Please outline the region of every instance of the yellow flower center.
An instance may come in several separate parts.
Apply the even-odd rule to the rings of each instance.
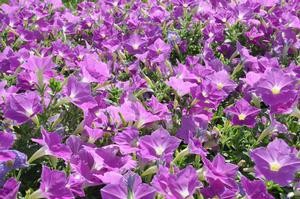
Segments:
[[[163,154],[164,150],[165,149],[161,146],[157,147],[156,146],[155,151],[158,156],[161,156]]]
[[[242,114],[239,114],[238,118],[240,119],[238,120],[242,120],[240,121],[245,120],[246,116],[244,113],[240,113]]]
[[[224,86],[224,84],[220,82],[218,84],[217,82],[217,87],[220,91]]]
[[[269,164],[271,172],[272,171],[277,172],[281,169],[282,165],[280,163],[276,162],[273,162]]]
[[[272,94],[276,95],[280,94],[281,90],[282,89],[278,86],[275,86],[271,89],[272,93]]]

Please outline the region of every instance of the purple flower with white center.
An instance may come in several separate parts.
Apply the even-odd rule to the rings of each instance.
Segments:
[[[234,81],[230,79],[230,76],[227,71],[223,70],[216,72],[208,77],[209,80],[216,86],[218,90],[225,92],[227,94],[228,94],[233,91],[234,91],[237,86],[235,82]]]
[[[202,157],[204,165],[204,175],[205,177],[210,183],[214,181],[219,180],[223,183],[225,187],[231,190],[237,190],[237,185],[235,181],[235,178],[238,170],[238,166],[235,165],[230,163],[225,163],[225,159],[222,155],[218,154],[213,160],[212,162],[207,159],[208,158]]]
[[[127,50],[130,54],[140,54],[142,53],[146,43],[144,39],[140,36],[136,34],[133,34],[127,41],[125,44],[125,46]]]
[[[102,198],[109,199],[123,199],[128,198],[133,199],[154,199],[155,195],[155,190],[150,186],[144,183],[143,184],[141,178],[139,175],[129,171],[129,172],[124,175],[124,176],[118,183],[114,184],[109,184],[105,186],[105,187],[101,189],[101,194]]]
[[[241,179],[241,183],[243,187],[243,191],[244,191],[247,198],[248,199],[274,199],[274,197],[268,193],[265,185],[263,181],[259,180],[250,181],[250,180],[245,177],[242,177]]]
[[[260,109],[258,109],[252,106],[244,99],[240,99],[234,104],[236,105],[226,108],[225,111],[226,113],[232,116],[232,120],[233,125],[244,125],[250,128],[255,126],[256,122],[255,117],[256,119],[256,117],[260,111]]]
[[[161,160],[165,160],[168,164],[172,160],[174,152],[179,145],[180,144],[180,140],[179,139],[175,137],[170,135],[168,131],[162,128],[159,128],[150,135],[146,135],[140,138],[139,145],[139,149],[140,149],[138,153],[140,157],[141,158],[148,161]]]
[[[234,189],[233,190],[228,188],[218,179],[210,181],[209,186],[202,189],[201,192],[204,197],[208,199],[213,199],[217,198],[224,199],[235,199],[237,194],[236,195],[237,191],[238,190]]]
[[[92,97],[91,92],[90,85],[87,83],[85,83],[77,81],[75,77],[71,76],[72,77],[69,77],[67,85],[65,89],[65,94],[67,97],[72,103],[80,108],[84,109],[93,107],[97,104],[94,98]]]
[[[267,147],[260,147],[255,149],[250,152],[250,156],[255,163],[255,168],[254,166],[255,172],[257,177],[262,178],[273,181],[281,186],[286,186],[293,182],[295,173],[300,170],[300,160],[297,156],[298,151],[294,147],[289,147],[287,143],[281,139],[276,139],[270,143],[269,143]]]
[[[138,144],[139,136],[139,132],[136,128],[132,127],[129,127],[127,128],[121,132],[118,133],[113,139],[116,144],[119,148],[122,154],[126,155],[127,154],[134,153],[138,151]]]
[[[8,179],[0,190],[0,198],[5,199],[15,199],[17,198],[17,194],[20,186],[20,182],[18,182],[13,178],[9,178],[11,179]]]
[[[169,169],[165,167],[160,167],[157,174],[154,177],[152,181],[152,185],[155,189],[155,190],[169,199],[174,198],[183,199],[187,198],[192,197],[196,190],[197,189],[201,188],[202,186],[201,182],[199,182],[197,173],[195,169],[191,166],[188,166],[182,170],[179,171],[174,174],[169,174]]]
[[[162,39],[158,38],[153,44],[148,47],[149,51],[149,56],[151,60],[151,61],[155,63],[155,62],[160,63],[165,61],[168,57],[171,51],[171,49],[170,45],[165,43]]]
[[[292,77],[284,72],[280,69],[274,68],[270,69],[267,69],[261,78],[256,84],[256,93],[260,96],[261,96],[263,101],[272,108],[271,109],[271,112],[275,112],[272,109],[277,113],[282,113],[289,112],[296,101],[297,97],[296,84],[297,81]],[[277,106],[281,107],[281,110],[277,111],[276,110]],[[287,99],[285,100],[283,102],[283,99]]]
[[[90,128],[89,126],[85,126],[84,129],[83,133],[88,137],[88,142],[90,143],[94,143],[98,140],[103,137],[104,133],[105,132],[101,129]]]
[[[25,123],[31,119],[37,115],[35,114],[41,113],[42,111],[42,107],[40,103],[40,99],[36,92],[28,92],[26,93],[9,95],[6,100],[6,103],[4,111],[4,116],[9,119],[16,121],[16,123],[20,125]]]
[[[41,131],[42,137],[42,139],[31,139],[35,142],[43,146],[43,147],[36,152],[30,159],[30,162],[44,155],[49,155],[64,159],[65,161],[69,160],[71,155],[71,151],[69,147],[64,144],[62,144],[62,139],[60,135],[58,133],[54,132],[47,132],[43,127]]]

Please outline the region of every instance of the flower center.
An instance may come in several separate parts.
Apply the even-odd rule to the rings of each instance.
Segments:
[[[224,84],[220,82],[218,84],[217,82],[217,87],[220,91],[224,86]]]
[[[276,162],[273,162],[269,164],[270,168],[271,171],[278,172],[282,166],[280,163]]]
[[[242,114],[239,114],[238,118],[240,118],[238,119],[242,121],[245,120],[246,116],[244,113],[240,113]]]
[[[188,188],[184,188],[184,189],[180,191],[180,195],[184,198],[187,198],[190,194]]]
[[[165,149],[161,146],[159,146],[155,148],[155,151],[158,156],[161,156],[163,154],[164,150]]]
[[[272,93],[272,94],[276,95],[280,94],[281,88],[279,86],[275,86],[271,89]]]
[[[139,44],[133,44],[133,46],[132,46],[134,50],[138,50],[139,48]]]

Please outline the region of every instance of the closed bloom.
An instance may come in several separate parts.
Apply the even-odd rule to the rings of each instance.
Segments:
[[[109,184],[105,186],[105,187],[101,189],[101,194],[102,198],[109,199],[126,199],[124,198],[133,199],[154,199],[155,194],[155,190],[150,186],[144,183],[143,184],[141,178],[139,175],[130,171],[117,183]]]
[[[20,125],[21,124],[25,123],[35,116],[37,114],[41,112],[42,112],[42,107],[40,103],[40,99],[36,92],[28,92],[26,93],[18,94],[14,94],[7,97],[7,100],[4,112],[4,116],[9,119],[16,121],[16,123]]]
[[[255,163],[255,172],[257,177],[262,178],[273,181],[278,184],[282,186],[286,186],[294,180],[294,176],[296,172],[300,170],[300,160],[297,156],[297,151],[294,147],[289,147],[286,142],[281,139],[277,139],[269,143],[267,147],[261,147],[257,148],[250,152],[250,156]]]
[[[179,145],[180,143],[180,139],[170,135],[166,129],[160,128],[152,133],[151,135],[147,135],[140,138],[139,145],[139,156],[144,159],[149,161],[160,160],[166,160],[164,161],[169,162],[172,160],[174,152]]]
[[[225,108],[225,112],[232,116],[232,123],[235,125],[244,125],[250,128],[255,126],[256,122],[255,118],[258,114],[260,111],[260,110],[252,106],[244,99],[240,99],[240,100],[236,102],[235,106],[230,107],[226,109]]]

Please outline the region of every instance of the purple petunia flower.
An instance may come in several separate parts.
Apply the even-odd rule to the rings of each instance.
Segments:
[[[220,198],[221,199],[235,199],[236,197],[236,190],[232,190],[228,188],[218,179],[210,181],[210,185],[209,186],[202,189],[201,192],[204,197],[208,199]]]
[[[71,155],[71,151],[69,147],[64,144],[60,143],[62,142],[62,138],[61,137],[58,133],[54,132],[47,132],[43,127],[41,131],[42,135],[42,139],[31,139],[35,142],[43,146],[39,151],[43,151],[42,155],[51,155],[56,157],[61,158],[65,160],[69,160]]]
[[[285,73],[280,69],[274,68],[270,69],[267,69],[261,78],[256,84],[256,91],[258,95],[262,97],[262,99],[265,103],[271,107],[271,113],[283,113],[290,112],[297,98],[297,92],[295,88],[296,80],[289,75]]]
[[[41,180],[41,184],[39,189],[38,194],[44,198],[50,199],[61,198],[67,199],[71,199],[75,198],[71,191],[69,186],[68,185],[68,181],[67,177],[65,173],[61,171],[52,170],[46,166],[43,166],[42,171]]]
[[[102,198],[109,199],[123,199],[127,198],[142,199],[153,199],[155,195],[155,190],[150,186],[144,183],[142,183],[141,177],[138,175],[130,171],[126,174],[124,176],[118,183],[114,184],[109,184],[105,186],[105,187],[101,189],[101,194]]]
[[[179,171],[174,174],[170,174],[168,168],[164,167],[160,167],[158,172],[154,177],[152,181],[152,184],[156,191],[162,194],[168,199],[176,198],[177,199],[183,199],[187,198],[192,197],[196,190],[197,189],[202,187],[202,186],[201,182],[199,182],[197,173],[195,169],[191,166],[188,166],[184,169]]]
[[[0,163],[3,162],[10,161],[8,160],[13,160],[15,157],[15,153],[7,149],[11,148],[13,144],[15,138],[13,134],[5,131],[4,132],[0,132]]]
[[[295,173],[300,170],[300,160],[297,156],[297,151],[294,147],[289,147],[286,142],[281,139],[276,139],[270,143],[269,143],[267,147],[261,147],[257,148],[250,152],[250,156],[255,163],[255,172],[257,177],[261,178],[265,177],[267,180],[271,180],[277,183],[281,186],[286,186],[293,181]]]
[[[84,109],[87,108],[91,108],[95,106],[97,104],[95,100],[92,96],[91,94],[90,85],[87,83],[80,82],[76,80],[76,78],[72,76],[73,77],[69,77],[67,85],[65,89],[65,94],[70,101],[74,104],[80,108]]]
[[[121,153],[126,155],[127,154],[134,153],[138,151],[138,144],[139,136],[139,132],[136,128],[130,127],[128,128],[127,128],[121,132],[120,132],[114,137],[114,141],[120,149]]]
[[[0,198],[5,199],[15,199],[17,198],[17,194],[20,186],[20,182],[18,182],[13,178],[9,178],[11,179],[8,179],[0,190]]]
[[[228,94],[234,90],[235,90],[236,86],[237,86],[236,83],[232,80],[230,78],[229,74],[225,70],[221,70],[221,71],[215,73],[209,76],[208,75],[208,79],[218,88],[218,90],[225,92],[227,94]]]
[[[167,83],[167,85],[168,85],[174,89],[177,93],[178,95],[182,97],[183,96],[190,93],[192,87],[198,86],[196,85],[198,84],[191,83],[187,81],[183,81],[183,79],[175,77],[171,77]]]
[[[168,57],[171,50],[171,49],[170,45],[165,43],[164,41],[159,38],[153,43],[153,44],[148,47],[149,51],[149,55],[152,61],[152,62],[156,63],[154,62],[160,63],[165,61]]]
[[[238,170],[238,166],[235,165],[230,163],[225,163],[225,159],[222,155],[218,154],[214,159],[212,162],[207,159],[208,158],[202,157],[204,165],[204,175],[205,177],[210,183],[214,181],[218,180],[223,183],[225,187],[231,190],[237,190],[237,185],[235,181],[235,178]]]
[[[7,98],[6,105],[4,111],[4,116],[9,119],[16,121],[17,124],[22,124],[26,122],[32,118],[37,114],[41,112],[42,112],[42,107],[40,104],[40,99],[36,92],[28,92],[26,93],[9,95]]]
[[[263,181],[259,180],[249,181],[246,177],[242,177],[241,179],[241,183],[243,187],[243,189],[245,193],[247,198],[250,199],[274,199],[274,197],[268,193],[265,185]]]
[[[12,170],[27,167],[28,165],[27,160],[27,156],[25,154],[15,150],[10,150],[10,152],[13,152],[15,157],[13,160],[8,160],[10,161],[0,163],[0,185],[4,184],[3,183],[4,178],[6,174]]]
[[[250,128],[255,126],[256,122],[255,118],[258,114],[260,111],[260,110],[252,106],[244,99],[241,99],[235,103],[235,106],[229,107],[225,109],[225,112],[231,115],[232,115],[232,120],[231,120],[234,125],[244,125]]]
[[[140,149],[138,153],[141,158],[148,161],[160,160],[164,160],[168,163],[172,160],[173,154],[175,150],[179,145],[180,144],[180,140],[179,139],[175,137],[170,135],[166,129],[160,128],[155,131],[150,135],[146,135],[140,138],[139,145],[139,149]]]

